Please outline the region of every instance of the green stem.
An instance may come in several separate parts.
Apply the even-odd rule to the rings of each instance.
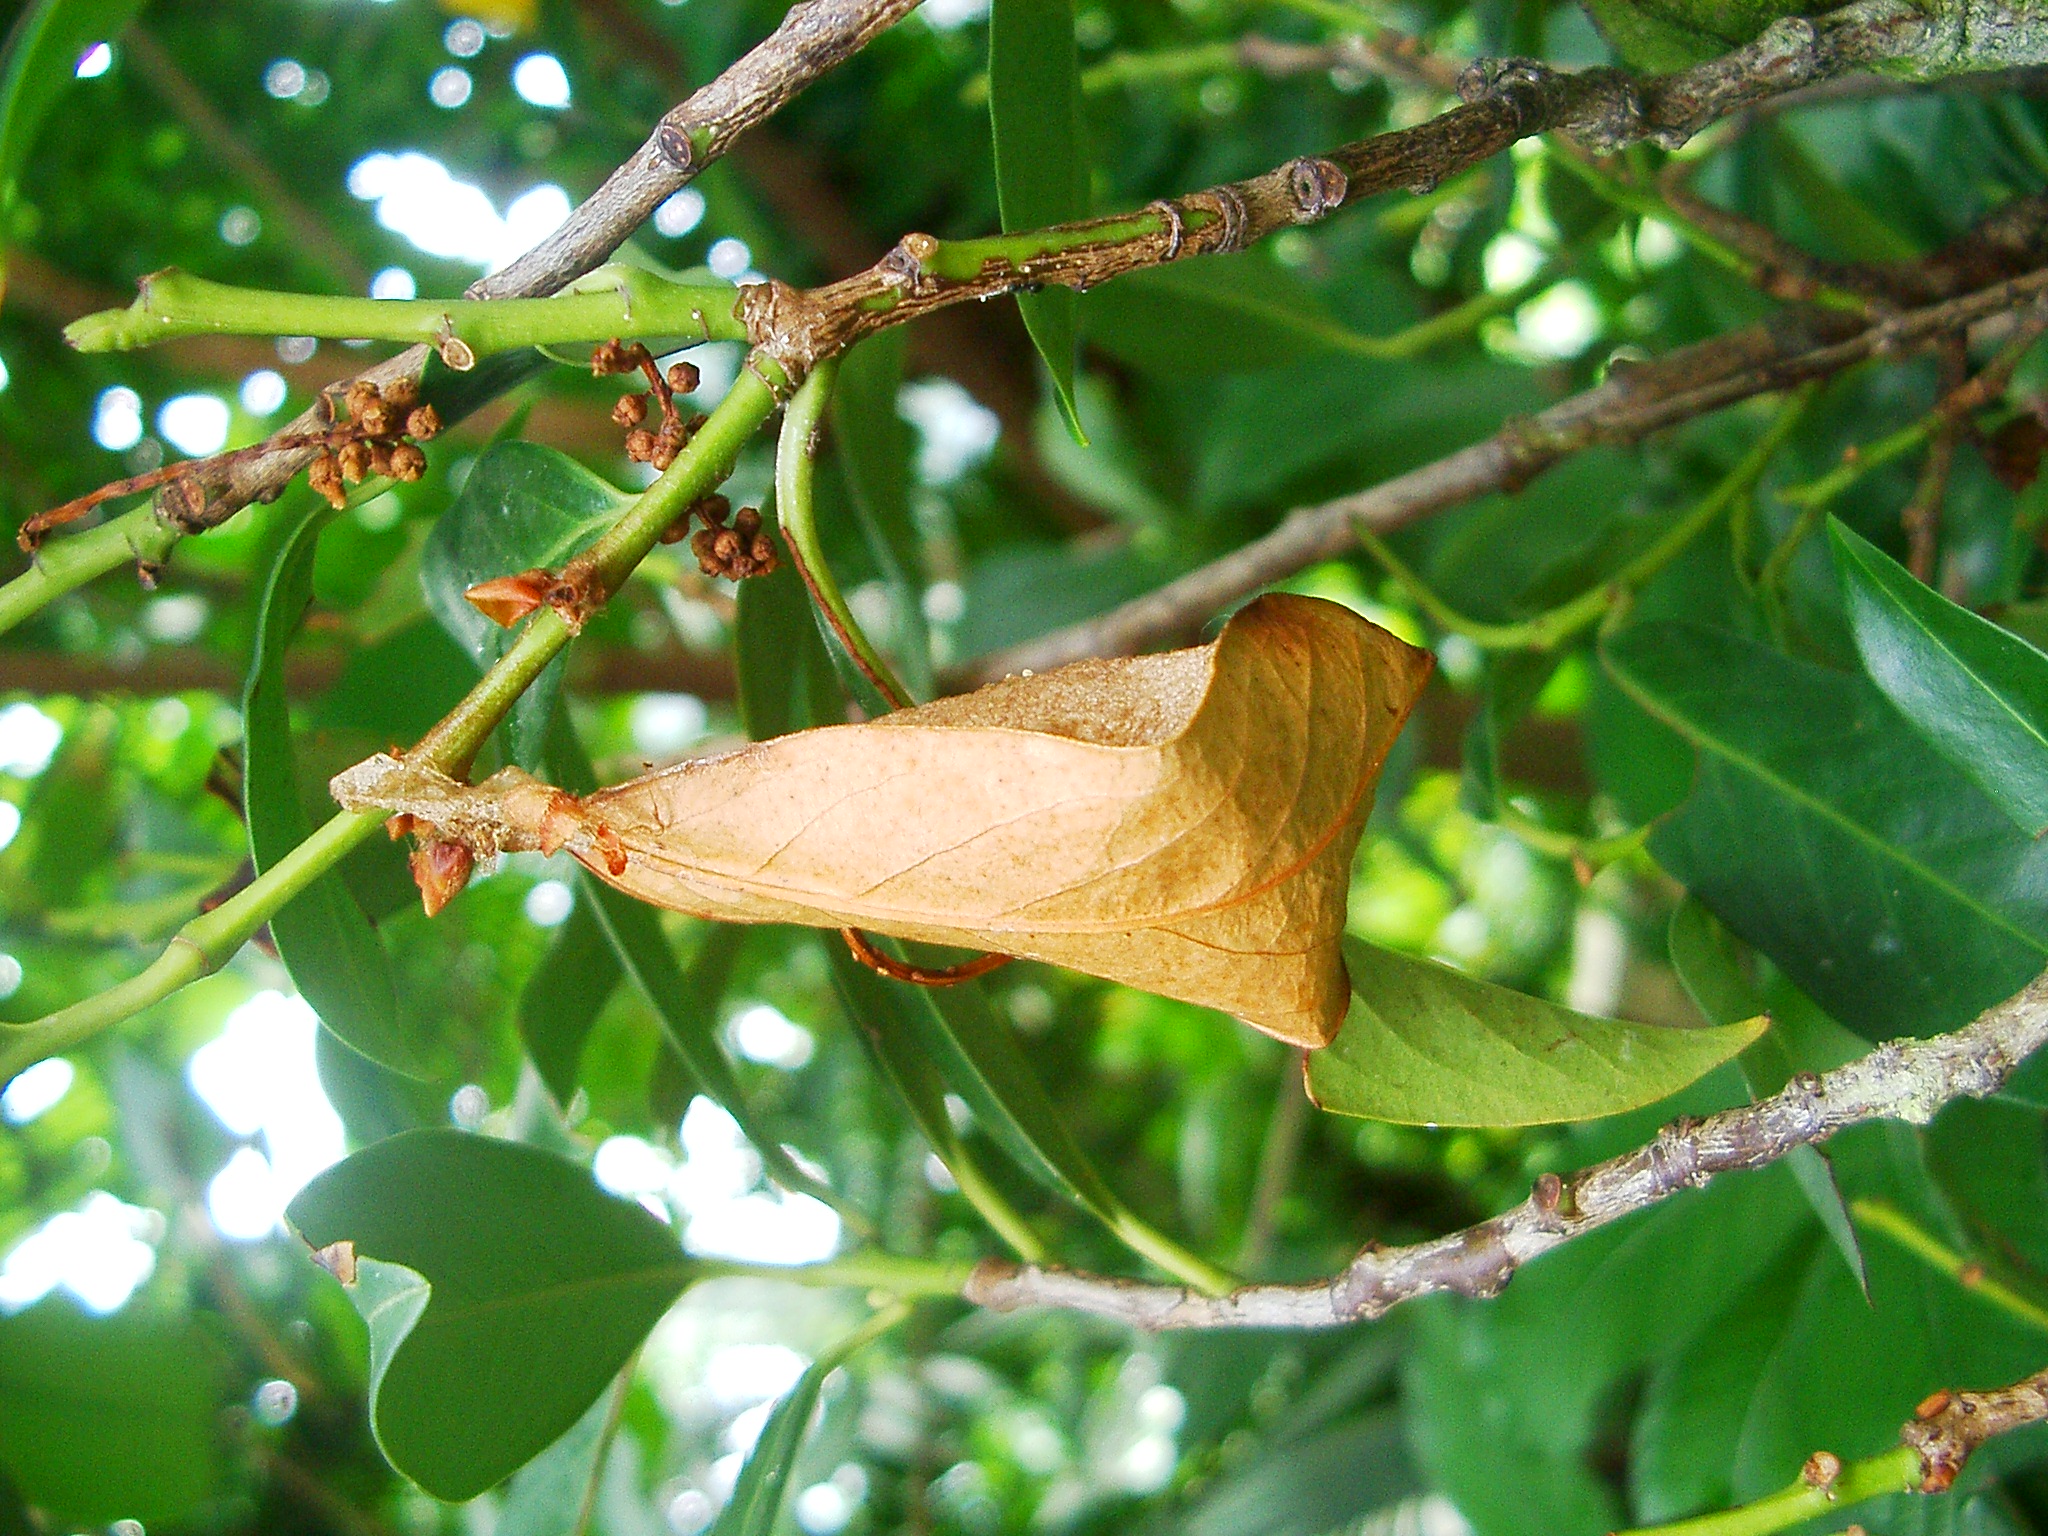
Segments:
[[[57,598],[130,561],[151,565],[162,565],[183,536],[179,530],[158,518],[152,505],[145,503],[96,527],[48,545],[38,552],[29,570],[0,586],[0,635],[12,629]]]
[[[1810,385],[1791,395],[1775,421],[1723,480],[1641,553],[1603,583],[1558,606],[1519,623],[1494,623],[1473,619],[1452,609],[1364,523],[1354,524],[1354,532],[1363,547],[1401,584],[1421,610],[1444,630],[1462,635],[1485,649],[1555,650],[1597,623],[1617,605],[1673,561],[1759,479],[1797,425],[1814,391]]]
[[[1543,825],[1503,802],[1493,820],[1530,848],[1541,855],[1597,870],[1633,854],[1644,846],[1655,827],[1654,822],[1603,838],[1586,838]]]
[[[810,1264],[791,1266],[719,1259],[692,1259],[692,1271],[699,1278],[739,1277],[780,1280],[815,1288],[847,1287],[883,1291],[902,1298],[960,1296],[973,1270],[970,1264],[898,1255],[875,1250],[865,1250]]]
[[[775,475],[777,512],[798,571],[848,657],[893,709],[908,707],[913,699],[865,634],[845,602],[824,555],[816,524],[814,484],[818,432],[838,370],[837,358],[820,361],[789,402],[778,441]]]
[[[726,285],[680,285],[640,269],[613,264],[596,270],[564,292],[548,298],[490,300],[390,300],[283,293],[217,284],[173,268],[144,279],[131,307],[88,314],[65,328],[66,340],[82,351],[125,350],[198,334],[293,335],[437,344],[452,338],[478,356],[524,347],[605,339],[622,335],[744,341],[747,333],[735,315],[736,290]]]
[[[1850,1203],[1850,1214],[1861,1224],[1885,1236],[1931,1268],[1947,1276],[1964,1289],[1988,1301],[2026,1325],[2048,1333],[2048,1308],[1984,1273],[1983,1267],[1944,1245],[1897,1208],[1873,1199],[1857,1199]]]
[[[386,820],[383,812],[345,812],[331,819],[264,874],[221,905],[185,924],[148,969],[123,983],[29,1024],[0,1024],[0,1085],[34,1062],[74,1046],[220,968],[277,911],[369,837]]]
[[[1550,153],[1547,162],[1563,168],[1612,205],[1665,224],[1699,255],[1731,272],[1754,287],[1763,275],[1759,264],[1701,227],[1654,191],[1611,175],[1590,161],[1566,149]],[[1824,283],[1815,288],[1813,303],[1862,314],[1869,310],[1868,300],[1856,294]]]
[[[1822,1515],[1834,1515],[1866,1499],[1888,1494],[1916,1491],[1923,1473],[1917,1451],[1903,1446],[1845,1467],[1830,1486],[1819,1486],[1801,1481],[1784,1490],[1743,1506],[1665,1525],[1624,1532],[1619,1536],[1768,1536]]]
[[[341,812],[221,906],[188,922],[147,969],[127,982],[29,1024],[0,1025],[0,1084],[37,1060],[74,1046],[218,969],[276,912],[376,831],[387,818],[383,811]],[[742,368],[731,390],[672,464],[583,556],[600,593],[612,594],[686,507],[725,480],[740,449],[775,409],[775,393],[758,369],[781,370],[756,358]],[[465,775],[477,753],[520,696],[573,637],[573,630],[552,608],[538,609],[516,642],[458,705],[421,740],[407,758],[453,776]]]
[[[1781,489],[1777,494],[1781,500],[1810,509],[1823,508],[1867,474],[1900,457],[1925,443],[1939,419],[1938,414],[1926,417],[1869,444],[1859,446],[1828,474],[1805,484]]]

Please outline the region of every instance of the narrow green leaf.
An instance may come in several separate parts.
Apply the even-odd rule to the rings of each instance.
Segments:
[[[2048,830],[2048,657],[2018,637],[1942,597],[1835,518],[1829,519],[1828,535],[1857,647],[1868,675],[1938,752],[1964,772],[2031,837]]]
[[[61,93],[74,82],[81,57],[94,43],[115,41],[140,11],[145,0],[40,0],[20,13],[6,39],[4,61],[0,63],[0,216],[12,210],[17,194],[17,184],[25,159]],[[0,293],[4,293],[4,271],[0,271]]]
[[[1734,938],[1702,904],[1688,897],[1674,911],[1669,930],[1669,957],[1682,985],[1710,1024],[1732,1024],[1770,1014],[1763,997],[1741,965]],[[1867,1267],[1858,1237],[1827,1154],[1817,1147],[1795,1147],[1785,1159],[1810,1207],[1867,1297]],[[1770,1027],[1738,1057],[1738,1064],[1753,1101],[1779,1092],[1797,1071],[1817,1069],[1799,1061],[1786,1031],[1773,1020]]]
[[[1764,1020],[1709,1029],[1675,1029],[1591,1018],[1423,960],[1347,939],[1344,952],[1353,987],[1353,1005],[1335,1041],[1307,1058],[1311,1095],[1326,1110],[1401,1123],[1499,1127],[1587,1119],[1619,1113],[1664,1099],[1737,1054],[1763,1031]]]
[[[88,1317],[66,1299],[52,1298],[11,1316],[0,1315],[0,1485],[10,1474],[25,1500],[68,1528],[126,1519],[169,1523],[187,1515],[216,1490],[222,1404],[215,1352],[189,1324],[152,1318],[143,1305],[106,1317]]]
[[[736,1482],[732,1497],[706,1536],[770,1536],[776,1528],[786,1491],[826,1379],[860,1350],[910,1316],[910,1308],[898,1304],[884,1309],[824,1352],[803,1372],[796,1384],[770,1414]]]
[[[947,1085],[927,1054],[928,1020],[918,1017],[915,989],[884,979],[853,958],[844,945],[827,938],[834,983],[847,1014],[939,1161],[952,1173],[963,1195],[1007,1243],[1027,1262],[1041,1262],[1047,1254],[1036,1234],[989,1178],[948,1114],[945,1099]]]
[[[938,989],[883,982],[905,994],[896,1013],[914,1030],[920,1051],[932,1062],[948,1090],[957,1094],[1005,1153],[1041,1184],[1095,1217],[1131,1248],[1187,1282],[1210,1292],[1226,1292],[1236,1284],[1234,1277],[1189,1253],[1144,1222],[1119,1199],[1073,1136],[1039,1076],[1032,1069],[1007,1022],[998,1017],[981,988],[974,982]]]
[[[844,703],[829,655],[818,634],[811,603],[796,572],[786,564],[770,575],[752,577],[738,585],[735,645],[740,717],[751,740],[764,740],[818,723],[833,723],[844,718]]]
[[[495,443],[477,459],[454,502],[438,520],[421,555],[421,578],[430,612],[483,670],[499,659],[517,632],[496,625],[465,600],[463,593],[477,582],[538,567],[557,569],[614,520],[631,498],[557,451],[524,441]],[[559,660],[518,701],[506,726],[512,759],[530,770],[540,769],[561,675]]]
[[[1643,623],[1622,631],[1602,647],[1606,669],[1629,700],[1699,753],[1692,792],[1649,843],[1658,860],[1735,933],[1769,958],[1827,1013],[1866,1038],[1952,1029],[2016,990],[2048,962],[2048,843],[2030,840],[1959,770],[1930,748],[1867,679],[1801,663],[1723,631],[1679,624]]]
[[[1081,327],[1090,343],[1134,368],[1159,378],[1185,382],[1213,378],[1220,373],[1277,370],[1318,354],[1379,355],[1383,348],[1339,323],[1310,286],[1259,250],[1134,272],[1083,296],[1079,306]]]
[[[311,834],[313,827],[301,800],[284,673],[286,654],[310,603],[317,541],[332,513],[322,504],[307,509],[281,545],[266,586],[244,696],[244,803],[252,861],[261,873]],[[337,872],[320,877],[270,919],[271,935],[296,987],[333,1035],[371,1060],[401,1073],[418,1074],[421,1057],[402,1027],[389,957],[372,923]]]
[[[382,1271],[378,1287],[359,1283],[354,1297],[370,1326],[373,1352],[372,1421],[379,1445],[396,1468],[438,1498],[459,1502],[485,1491],[545,1449],[579,1420],[694,1274],[670,1230],[641,1207],[601,1192],[583,1168],[534,1148],[446,1129],[413,1131],[373,1145],[319,1176],[290,1204],[288,1218],[314,1248],[349,1242],[357,1258],[413,1272],[415,1283]]]
[[[916,698],[929,698],[933,689],[929,636],[922,607],[923,565],[920,540],[910,508],[910,434],[897,409],[908,331],[899,326],[865,341],[844,356],[831,401],[834,447],[857,522],[890,595],[895,643],[890,654],[904,683]]]
[[[1074,0],[994,0],[990,17],[990,106],[997,192],[1003,230],[1026,231],[1083,218],[1088,210],[1088,170],[1081,119]],[[1073,396],[1076,338],[1076,294],[1058,287],[1017,297],[1026,326],[1050,373],[1058,403],[1076,441],[1086,443]]]
[[[558,1103],[566,1105],[575,1092],[581,1055],[591,1030],[623,975],[608,934],[581,888],[574,906],[521,991],[517,1014],[519,1034],[543,1082]]]

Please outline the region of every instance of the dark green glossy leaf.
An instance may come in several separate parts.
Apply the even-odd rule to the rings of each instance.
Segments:
[[[568,1103],[576,1088],[578,1067],[586,1040],[623,974],[609,937],[587,896],[587,888],[579,888],[577,901],[521,992],[517,1018],[520,1036],[542,1080],[559,1105]]]
[[[216,1358],[199,1332],[187,1324],[148,1317],[141,1306],[109,1317],[88,1317],[66,1299],[51,1298],[12,1316],[0,1315],[0,1459],[27,1501],[70,1525],[97,1525],[123,1518],[155,1522],[182,1518],[216,1490],[221,1400]]]
[[[795,1386],[776,1404],[753,1447],[735,1485],[732,1496],[707,1536],[772,1536],[796,1461],[803,1447],[825,1380],[854,1354],[909,1315],[906,1308],[896,1307],[877,1313],[869,1321],[820,1355],[800,1376]]]
[[[1867,1038],[1951,1029],[2020,987],[2048,958],[2048,846],[2031,842],[1959,771],[1927,746],[1867,680],[1793,660],[1723,631],[1663,623],[1632,626],[1603,647],[1607,671],[1635,704],[1699,751],[1693,793],[1652,837],[1651,850],[1722,922],[1773,961],[1829,1014]]]
[[[1668,938],[1670,961],[1687,993],[1710,1023],[1727,1024],[1769,1015],[1764,996],[1743,968],[1732,935],[1699,903],[1688,896],[1673,913]],[[1801,1145],[1784,1158],[1813,1211],[1867,1296],[1867,1271],[1858,1238],[1825,1151]],[[1816,1065],[1800,1061],[1799,1042],[1773,1019],[1770,1029],[1737,1057],[1743,1078],[1753,1100],[1778,1092],[1798,1071],[1816,1071]]]
[[[1505,1126],[1576,1120],[1621,1113],[1666,1098],[1739,1052],[1761,1033],[1763,1021],[1692,1031],[1591,1018],[1427,961],[1348,939],[1343,950],[1353,986],[1353,1004],[1334,1042],[1307,1057],[1311,1096],[1327,1111],[1410,1124]]]
[[[284,671],[287,652],[311,600],[313,565],[319,534],[332,513],[322,505],[307,509],[279,549],[266,586],[243,701],[245,738],[243,795],[251,856],[259,872],[269,868],[311,834],[313,827],[301,800]],[[400,1020],[390,961],[375,928],[338,873],[323,875],[270,919],[271,935],[296,987],[333,1035],[375,1062],[400,1072],[418,1072],[420,1058]]]
[[[395,1467],[440,1499],[469,1499],[505,1478],[573,1427],[693,1275],[672,1231],[640,1207],[603,1193],[579,1166],[527,1146],[444,1129],[408,1132],[361,1151],[312,1181],[291,1204],[287,1217],[313,1247],[350,1242],[358,1260],[382,1264],[381,1295],[355,1295],[372,1335],[372,1419],[379,1445]]]
[[[478,582],[538,567],[557,569],[608,525],[632,499],[559,452],[532,443],[509,441],[493,445],[477,459],[453,504],[438,520],[421,556],[421,579],[432,615],[482,669],[497,661],[518,631],[499,627],[465,600],[463,593]],[[511,755],[522,767],[540,769],[549,723],[561,682],[558,661],[517,701],[507,725]]]
[[[990,15],[989,81],[996,187],[1004,231],[1029,231],[1082,218],[1088,212],[1088,172],[1081,117],[1074,0],[994,0]],[[1076,332],[1076,294],[1062,287],[1017,297],[1028,330],[1051,375],[1057,400],[1076,440],[1086,442],[1073,397]]]
[[[1829,540],[1857,647],[1869,676],[1933,747],[1970,778],[2031,837],[2048,829],[2048,657],[2017,637],[1934,592],[1838,520],[1829,519]]]

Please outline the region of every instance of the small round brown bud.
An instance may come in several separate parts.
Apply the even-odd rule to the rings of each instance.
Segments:
[[[442,424],[434,405],[428,404],[413,408],[406,417],[405,430],[407,435],[418,441],[424,442],[438,435]]]
[[[392,472],[391,465],[391,444],[381,441],[370,442],[370,469],[372,474],[381,477],[390,477]]]
[[[701,382],[701,374],[696,365],[687,361],[679,361],[670,365],[666,374],[667,383],[675,394],[688,394],[694,392]]]
[[[393,478],[406,483],[416,482],[423,476],[427,464],[426,457],[421,449],[410,443],[399,443],[391,449],[391,471]]]
[[[647,403],[645,394],[624,394],[617,400],[610,414],[615,425],[626,428],[636,427],[645,420],[647,413]]]
[[[713,552],[722,565],[728,565],[743,552],[745,545],[738,533],[730,529],[719,529],[713,534],[711,542]]]
[[[678,445],[665,435],[661,435],[655,442],[649,461],[656,470],[664,472],[673,464],[678,452]]]
[[[625,350],[617,337],[594,347],[590,361],[593,376],[603,376],[624,371],[631,366],[625,360]]]
[[[311,488],[338,509],[346,505],[346,495],[343,489],[339,464],[332,452],[324,450],[312,461],[308,469],[308,481]]]
[[[349,384],[343,396],[344,402],[352,419],[360,419],[366,409],[381,402],[381,396],[376,385],[368,380],[358,379]]]
[[[644,428],[637,428],[627,434],[624,445],[625,451],[629,459],[635,462],[649,462],[653,457],[656,445],[655,435]]]
[[[759,510],[753,507],[743,507],[733,519],[733,528],[743,539],[751,540],[761,531],[762,519]]]
[[[659,537],[659,542],[665,545],[679,543],[690,536],[690,520],[687,512],[664,528]]]
[[[753,538],[750,548],[750,555],[756,569],[763,573],[774,570],[777,560],[777,555],[773,544],[768,535],[761,533]]]
[[[372,467],[369,445],[359,439],[342,445],[337,456],[340,474],[345,482],[352,485],[361,482],[367,475]]]
[[[732,512],[728,498],[721,494],[713,494],[699,499],[691,509],[709,528],[723,525]]]
[[[401,411],[410,411],[419,402],[419,385],[417,380],[409,376],[404,376],[384,384],[381,397],[389,405]]]
[[[690,538],[690,547],[701,561],[715,561],[713,546],[714,532],[709,529],[701,529]]]
[[[365,434],[371,437],[389,437],[397,432],[401,418],[397,410],[381,399],[366,406],[357,416],[357,422]]]

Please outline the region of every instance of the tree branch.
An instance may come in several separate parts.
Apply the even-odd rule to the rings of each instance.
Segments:
[[[1315,1284],[1250,1286],[1219,1299],[1178,1287],[984,1260],[964,1288],[967,1299],[999,1312],[1046,1306],[1093,1313],[1144,1329],[1319,1328],[1379,1317],[1405,1301],[1443,1292],[1483,1298],[1498,1294],[1521,1266],[1585,1233],[1726,1173],[1763,1168],[1798,1147],[1820,1143],[1850,1126],[1886,1118],[1924,1125],[1949,1101],[1995,1093],[2021,1061],[2048,1041],[2048,972],[2016,995],[1992,1007],[1963,1029],[1929,1039],[1893,1041],[1823,1076],[1801,1075],[1772,1097],[1699,1120],[1674,1120],[1647,1145],[1563,1178],[1544,1174],[1529,1197],[1506,1212],[1459,1232],[1397,1249],[1368,1245],[1342,1273]]]
[[[987,682],[1025,670],[1044,670],[1086,657],[1126,654],[1192,634],[1219,612],[1275,581],[1356,548],[1355,527],[1383,533],[1483,495],[1518,490],[1558,462],[1595,444],[1631,444],[1656,431],[1756,396],[1832,375],[1878,356],[1889,357],[1963,333],[1978,321],[2015,310],[2048,291],[2044,229],[2048,203],[2027,199],[2031,238],[2005,242],[2015,209],[2000,210],[1993,249],[2032,268],[2012,277],[2006,261],[1994,266],[1984,242],[1929,258],[1921,278],[1945,291],[1942,301],[1869,321],[1838,310],[1788,308],[1764,322],[1672,352],[1649,363],[1610,370],[1607,381],[1523,420],[1511,421],[1491,437],[1368,489],[1293,512],[1268,534],[1115,610],[971,662],[955,682]],[[1985,286],[1959,292],[1946,279],[1957,275],[1983,283],[1999,265],[2006,268]]]
[[[608,258],[659,204],[723,156],[742,133],[779,110],[802,89],[914,9],[920,0],[798,0],[770,36],[664,116],[643,144],[557,230],[508,267],[473,284],[465,296],[476,300],[549,296]],[[289,450],[236,462],[204,480],[206,509],[194,520],[200,527],[214,527],[247,504],[274,495],[310,461],[308,450]],[[380,385],[422,372],[428,349],[417,345],[356,375]],[[316,412],[308,412],[282,429],[282,435],[317,430]]]

